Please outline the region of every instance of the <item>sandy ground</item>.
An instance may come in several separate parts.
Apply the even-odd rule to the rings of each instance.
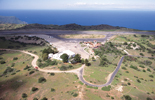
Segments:
[[[89,58],[89,54],[84,52],[84,48],[80,46],[82,45],[79,44],[79,42],[72,42],[66,41],[68,42],[64,41],[63,41],[59,39],[46,35],[37,35],[38,37],[43,38],[51,44],[52,44],[52,46],[56,47],[58,50],[59,51],[61,52],[65,50],[70,50],[77,54],[80,54],[82,58],[87,59],[85,58]]]
[[[123,92],[123,87],[124,86],[118,85],[115,89],[120,92]]]

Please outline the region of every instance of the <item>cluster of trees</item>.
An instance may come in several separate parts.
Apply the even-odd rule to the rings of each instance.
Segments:
[[[112,42],[106,42],[108,43],[104,43],[106,44],[98,49],[94,49],[95,56],[96,55],[100,56],[100,64],[98,65],[103,66],[104,66],[111,63],[109,61],[106,57],[106,56],[103,55],[106,54],[110,54],[114,53],[116,55],[122,55],[123,53],[116,48]]]
[[[48,48],[43,50],[42,53],[42,58],[44,61],[48,59],[48,55],[49,53],[53,53],[54,54],[58,52],[58,51],[51,49],[51,47]]]
[[[74,24],[59,25],[49,25],[35,24],[29,24],[24,26],[18,29],[45,29],[60,30],[108,30],[119,29],[123,29],[124,30],[128,28],[126,28],[117,26],[115,27],[116,26],[104,25],[105,24],[97,25],[87,26],[83,26],[73,23]]]
[[[48,59],[49,60],[46,60],[43,64],[41,59],[38,59],[38,66],[42,68],[46,67],[50,65],[57,65],[59,63],[55,60],[52,60],[52,61]]]
[[[60,58],[64,61],[62,62],[67,63],[70,59],[70,61],[72,64],[77,63],[81,63],[81,55],[80,54],[76,54],[73,58],[69,58],[69,57],[66,53],[60,56]]]
[[[94,51],[95,55],[99,55],[100,57],[105,54],[110,53],[115,53],[116,55],[120,55],[123,53],[117,49],[112,42],[106,42],[108,43],[104,43],[106,44],[98,49],[94,49]]]
[[[104,56],[103,55],[100,59],[100,64],[98,65],[103,66],[108,65],[110,63],[108,59]]]
[[[65,70],[75,68],[71,65],[67,66],[64,66],[64,65],[60,67],[60,70],[64,71]]]
[[[130,68],[132,68],[138,71],[139,71],[141,70],[137,68],[139,67],[131,65]]]
[[[7,67],[5,71],[4,70],[3,75],[5,75],[14,71],[14,69],[10,67]]]
[[[132,98],[128,95],[123,95],[123,98],[126,100],[132,100]]]
[[[60,56],[60,57],[64,63],[67,63],[69,58],[69,57],[66,53]]]

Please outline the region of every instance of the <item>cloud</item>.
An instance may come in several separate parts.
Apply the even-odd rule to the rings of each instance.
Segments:
[[[102,10],[106,9],[113,10],[117,10],[115,9],[119,10],[117,9],[122,10],[139,10],[137,9],[141,10],[139,9],[146,10],[155,10],[155,4],[130,4],[116,3],[99,3],[95,2],[97,3],[93,3],[79,2],[75,2],[77,3],[69,4],[68,4],[70,7],[80,9],[87,9]]]
[[[73,4],[69,4],[69,5],[76,6],[105,6],[108,5],[106,6],[110,5],[114,5],[114,3],[89,3],[81,2],[77,2]]]

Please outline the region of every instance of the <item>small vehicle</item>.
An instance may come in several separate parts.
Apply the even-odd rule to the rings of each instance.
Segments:
[[[38,67],[36,67],[34,68],[38,70]]]

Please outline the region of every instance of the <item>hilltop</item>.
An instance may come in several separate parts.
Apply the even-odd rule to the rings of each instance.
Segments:
[[[13,16],[0,16],[0,24],[27,24],[27,23],[18,19],[17,17]]]

